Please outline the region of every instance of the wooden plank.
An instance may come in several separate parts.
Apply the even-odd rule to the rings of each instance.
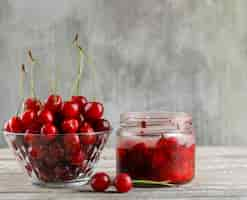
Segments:
[[[115,199],[145,199],[201,199],[202,196],[206,199],[222,199],[226,198],[231,199],[238,199],[242,197],[246,197],[246,191],[243,190],[235,191],[238,194],[234,194],[230,191],[218,191],[214,190],[210,191],[179,191],[172,189],[156,189],[152,188],[140,189],[137,188],[126,194],[118,194],[112,189],[105,193],[97,193],[93,192],[89,189],[85,189],[81,191],[75,191],[71,190],[65,191],[66,190],[61,191],[56,190],[50,191],[46,193],[27,193],[29,192],[21,193],[23,192],[17,193],[1,193],[0,199],[6,200],[7,199],[33,199],[31,200],[38,199],[61,199],[59,200],[68,199]]]
[[[67,199],[76,200],[80,200],[84,199],[91,200],[105,200],[103,199],[112,200],[144,200],[142,199],[149,200],[157,200],[164,199],[175,200],[173,199],[180,200],[233,200],[245,200],[247,199],[240,197],[242,196],[233,196],[233,195],[229,197],[219,196],[214,197],[208,196],[209,197],[193,196],[195,197],[189,196],[190,197],[182,196],[169,196],[155,192],[156,196],[155,194],[154,196],[152,192],[147,194],[142,195],[139,190],[139,193],[134,196],[134,195],[133,191],[127,194],[105,193],[91,193],[93,192],[85,193],[86,192],[80,193],[65,193],[61,195],[59,195],[56,193],[49,193],[44,196],[40,194],[33,194],[19,193],[14,195],[6,194],[1,194],[0,199],[3,200],[40,200],[44,199],[55,200],[69,200]]]

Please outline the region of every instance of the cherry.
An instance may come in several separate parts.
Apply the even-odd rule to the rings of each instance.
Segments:
[[[127,192],[132,189],[133,186],[131,178],[128,174],[124,173],[119,173],[116,177],[114,181],[114,185],[116,188],[118,192],[123,193]]]
[[[27,110],[32,110],[36,111],[36,112],[40,110],[42,105],[40,101],[41,100],[39,100],[35,98],[29,98],[25,100],[24,105],[24,109]]]
[[[52,143],[51,143],[48,148],[49,149],[49,153],[52,157],[52,159],[53,159],[57,162],[63,159],[65,155],[64,149],[60,143],[56,142]]]
[[[159,149],[156,149],[153,154],[152,156],[151,165],[152,163],[152,168],[157,169],[165,168],[165,167],[167,163],[168,162],[167,157],[165,153]]]
[[[63,138],[63,141],[66,152],[71,153],[75,153],[79,151],[80,151],[80,139],[78,135],[74,133],[68,133],[70,134],[65,134]]]
[[[42,109],[44,110],[40,110],[38,113],[38,121],[43,124],[52,123],[53,123],[54,118],[52,112],[46,109]]]
[[[66,101],[68,102],[64,102],[62,106],[62,113],[64,117],[69,118],[76,118],[78,117],[80,113],[79,106],[78,104],[70,101]]]
[[[100,119],[102,117],[104,110],[103,104],[102,104],[98,102],[89,102],[85,104],[84,109],[84,114],[86,118],[96,120],[96,119]]]
[[[173,150],[176,149],[177,149],[178,145],[178,143],[177,138],[173,137],[169,137],[165,139],[167,140],[166,143],[167,148],[172,150],[173,148]]]
[[[71,180],[73,177],[71,173],[70,167],[66,165],[61,165],[61,164],[57,166],[56,166],[54,170],[55,175],[56,179],[64,181],[69,180]]]
[[[40,133],[41,127],[42,126],[38,121],[34,121],[31,125],[30,124],[26,130],[26,132],[35,133]]]
[[[148,162],[149,157],[149,153],[147,145],[143,142],[139,142],[141,143],[138,143],[131,148],[130,149],[128,154],[128,158],[131,169],[137,173],[143,173],[143,171],[146,171],[147,166],[146,166]],[[135,164],[132,166],[131,162]]]
[[[89,125],[91,124],[87,122],[83,122],[80,128],[80,132],[82,133],[86,132],[85,133],[89,132],[93,132],[94,131],[91,125]]]
[[[84,107],[87,102],[87,101],[86,97],[82,96],[72,96],[71,99],[71,101],[77,103],[79,106],[80,111],[82,112]]]
[[[58,161],[54,159],[52,154],[48,153],[42,160],[43,163],[41,164],[45,165],[46,168],[51,169],[52,167],[52,169],[56,167],[57,162]]]
[[[104,172],[99,172],[95,174],[94,174],[92,178],[91,179],[91,183],[90,181],[91,186],[94,190],[95,191],[99,192],[103,192],[110,186],[111,182],[109,175]]]
[[[161,136],[161,138],[157,141],[156,145],[157,149],[161,149],[166,148],[167,143],[167,139],[163,136]]]
[[[79,127],[79,123],[77,119],[65,119],[62,123],[62,131],[65,133],[76,133]]]
[[[39,179],[40,179],[45,182],[49,182],[53,181],[53,173],[52,175],[50,171],[46,169],[43,169],[39,171]]]
[[[83,162],[85,159],[85,155],[82,151],[78,151],[78,152],[70,154],[69,157],[70,163],[73,165],[78,166],[82,166]]]
[[[9,122],[8,121],[4,123],[4,130],[10,132]]]
[[[176,149],[178,145],[178,142],[176,138],[174,137],[164,137],[162,136],[158,141],[156,145],[157,148],[171,150]]]
[[[147,154],[148,150],[148,149],[147,145],[143,142],[139,143],[138,143],[132,147],[134,148],[131,149],[131,151],[139,153]]]
[[[37,116],[36,112],[33,110],[26,110],[26,111],[22,113],[21,117],[22,123],[24,127],[27,127],[31,124],[36,120]]]
[[[54,125],[50,124],[45,124],[41,129],[41,133],[42,137],[45,141],[49,142],[55,139],[57,135],[57,129]]]
[[[29,131],[31,130],[27,129],[24,135],[24,142],[29,145],[34,144],[36,144],[39,139],[39,135],[35,134]]]
[[[97,120],[96,120],[93,126],[95,131],[107,131],[111,129],[111,125],[109,121],[105,119],[99,119]]]
[[[59,112],[61,110],[62,104],[62,100],[61,96],[52,94],[53,95],[50,95],[47,99],[45,103],[45,108],[53,112],[54,113]]]
[[[37,160],[41,159],[46,155],[46,151],[42,146],[38,146],[34,145],[35,146],[31,146],[28,148],[28,152],[31,158],[33,159],[37,159]]]
[[[84,122],[80,128],[79,130],[81,134],[80,137],[81,143],[87,145],[94,144],[96,141],[96,136],[93,129],[89,123],[85,122]]]
[[[20,118],[21,117],[15,116],[11,118],[8,122],[10,131],[13,132],[18,133],[22,133],[23,131],[23,127],[22,122]]]

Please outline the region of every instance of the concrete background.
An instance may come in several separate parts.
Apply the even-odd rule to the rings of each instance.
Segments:
[[[86,48],[93,57],[97,67],[96,85],[98,89],[93,89],[92,74],[87,66],[82,85],[82,93],[90,97],[95,96],[105,104],[106,115],[113,123],[115,128],[118,128],[119,113],[126,111],[160,110],[179,111],[185,111],[193,114],[199,144],[206,144],[247,145],[246,127],[247,109],[247,68],[246,64],[247,56],[247,49],[246,0],[206,0],[202,1],[194,0],[96,0],[44,0],[40,1],[26,0],[5,0],[0,2],[0,89],[1,93],[0,104],[0,123],[10,117],[16,110],[18,102],[18,68],[21,63],[26,63],[26,50],[31,47],[34,53],[40,60],[41,66],[37,68],[36,76],[38,88],[38,94],[43,98],[47,96],[49,80],[54,72],[54,65],[59,64],[60,88],[65,99],[69,94],[69,89],[76,72],[76,61],[75,52],[71,47],[71,41],[74,36],[75,32],[79,32],[82,45]],[[109,143],[114,143],[114,135]]]

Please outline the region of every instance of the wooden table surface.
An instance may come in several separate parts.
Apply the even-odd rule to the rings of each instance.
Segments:
[[[21,170],[11,153],[8,149],[0,149],[0,200],[11,200],[16,199],[20,200],[27,199],[33,200],[42,199],[77,200],[88,199],[86,200],[94,199],[111,200],[123,199],[127,200],[134,199],[153,199],[168,199],[189,200],[208,199],[212,200],[221,199],[227,199],[231,200],[236,199],[247,200],[247,148],[241,147],[197,147],[196,176],[192,182],[178,187],[166,188],[134,188],[131,192],[123,194],[114,193],[114,189],[110,189],[108,193],[98,193],[92,192],[88,186],[83,187],[81,191],[70,189],[53,189],[43,188],[32,185],[28,179]],[[102,158],[98,164],[96,171],[106,171],[114,175],[115,171],[115,166],[114,149],[105,149],[103,153]]]

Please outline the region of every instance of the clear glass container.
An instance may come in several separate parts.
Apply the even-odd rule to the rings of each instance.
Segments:
[[[151,112],[143,112],[139,113],[135,112],[121,114],[120,121],[120,127],[117,132],[117,148],[116,152],[117,164],[117,173],[128,173],[133,179],[138,180],[167,181],[171,183],[180,184],[188,182],[194,177],[195,167],[195,134],[192,125],[192,116],[186,113],[177,113],[161,112],[157,113]]]
[[[15,133],[3,131],[6,140],[16,159],[26,174],[31,180],[33,184],[49,187],[59,188],[60,187],[79,187],[88,183],[98,160],[112,130],[108,130],[110,131],[95,132],[91,133],[95,140],[94,144],[82,144],[80,140],[86,133],[78,133],[74,134],[70,133],[66,134],[59,134],[52,142],[48,142],[43,138],[41,134],[32,134],[27,137],[27,134],[23,133]],[[71,143],[64,143],[65,140]],[[78,144],[74,142],[78,140]]]

